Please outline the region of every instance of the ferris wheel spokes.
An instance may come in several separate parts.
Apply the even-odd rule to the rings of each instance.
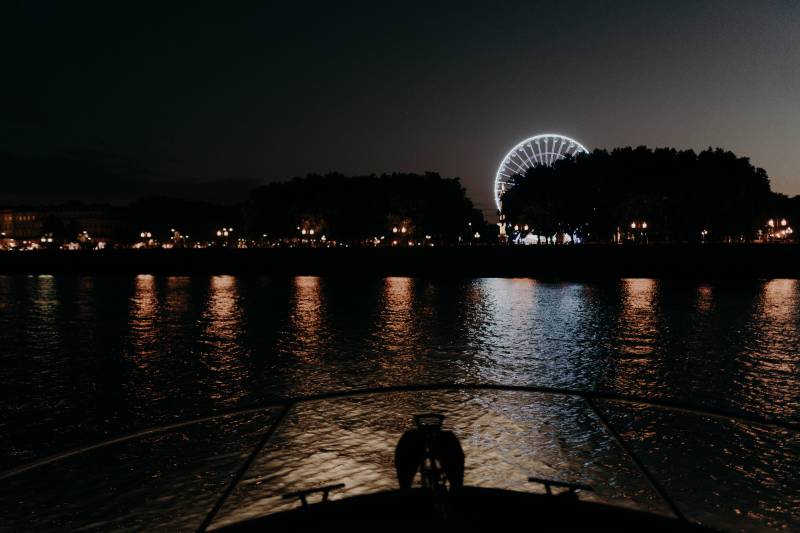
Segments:
[[[524,140],[512,148],[501,162],[495,177],[494,190],[495,201],[497,208],[501,210],[501,196],[513,182],[516,175],[524,175],[528,169],[541,165],[550,166],[557,161],[566,157],[574,157],[581,153],[588,153],[587,149],[574,139],[558,134],[540,134]]]

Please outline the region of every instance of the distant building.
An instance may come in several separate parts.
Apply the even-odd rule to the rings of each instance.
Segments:
[[[7,209],[2,211],[2,222],[0,225],[0,231],[7,239],[25,240],[37,239],[43,235],[42,229],[44,219],[39,211],[21,211],[13,209]]]
[[[94,239],[107,241],[111,239],[123,218],[123,213],[119,208],[104,206],[65,205],[61,206],[34,208],[8,208],[0,210],[0,238],[5,241],[14,241],[18,242],[39,240],[45,233],[52,232],[54,227],[59,228],[65,240],[76,240],[79,232],[85,232]]]

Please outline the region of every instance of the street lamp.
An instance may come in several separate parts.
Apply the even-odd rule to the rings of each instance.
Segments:
[[[642,242],[646,240],[647,236],[646,232],[648,225],[646,221],[636,222],[638,221],[634,221],[630,223],[630,227],[633,231],[637,229],[640,231],[631,234],[630,239],[635,242]]]

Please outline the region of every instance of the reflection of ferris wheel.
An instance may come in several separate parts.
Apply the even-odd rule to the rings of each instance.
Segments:
[[[556,160],[564,159],[567,155],[574,156],[580,153],[589,153],[585,147],[573,139],[559,134],[540,134],[525,140],[516,145],[505,157],[501,163],[495,176],[494,191],[494,196],[497,209],[501,209],[501,196],[511,185],[513,176],[525,173],[529,168],[541,165],[551,166]]]

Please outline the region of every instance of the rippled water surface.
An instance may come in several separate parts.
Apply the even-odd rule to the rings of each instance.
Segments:
[[[526,279],[334,279],[318,278],[156,277],[74,276],[0,277],[0,383],[8,393],[0,414],[1,459],[6,468],[138,429],[264,403],[271,399],[339,389],[431,382],[529,384],[616,392],[735,409],[792,422],[800,421],[800,281],[777,280],[714,284],[636,279],[590,283],[549,283]],[[567,471],[576,479],[604,479],[606,500],[635,505],[654,505],[649,490],[610,445],[596,420],[568,402],[556,410],[546,402],[501,394],[453,398],[390,396],[366,407],[354,399],[320,411],[317,404],[299,406],[232,497],[237,512],[223,508],[220,519],[273,506],[281,490],[294,490],[304,470],[286,468],[298,459],[286,451],[323,436],[351,490],[379,488],[386,480],[387,456],[411,409],[438,405],[470,445],[486,455],[498,441],[506,447],[470,474],[483,484]],[[643,458],[697,517],[725,527],[798,527],[800,453],[797,436],[649,409],[617,409],[611,404],[612,417]],[[209,470],[203,464],[218,465],[225,473],[205,485],[224,484],[241,450],[231,445],[231,456],[209,446],[206,460],[193,462],[189,471]],[[246,445],[263,426],[249,420],[226,422],[237,430],[215,428],[230,439],[241,431]],[[177,441],[195,441],[195,436],[167,436],[155,455],[172,456]],[[625,485],[597,471],[602,466],[630,480]],[[553,436],[540,425],[549,418],[561,436]],[[369,458],[350,469],[348,461],[358,455]],[[267,480],[271,488],[252,492]]]

